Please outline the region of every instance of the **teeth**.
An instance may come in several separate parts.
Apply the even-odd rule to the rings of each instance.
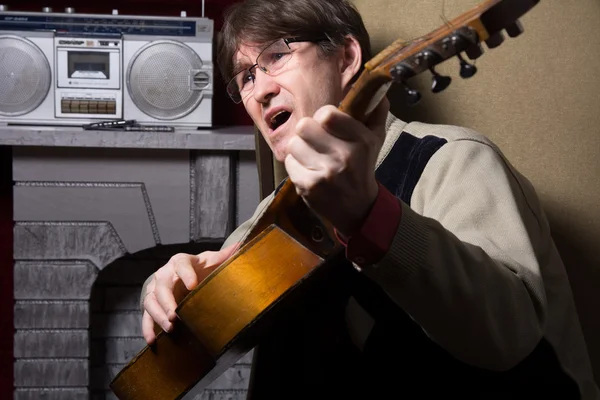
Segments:
[[[281,114],[287,111],[284,110],[282,110],[276,114],[272,117],[270,121],[272,125],[273,124],[274,124],[277,117]]]

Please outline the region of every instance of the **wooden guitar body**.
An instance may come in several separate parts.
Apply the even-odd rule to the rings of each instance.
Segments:
[[[331,276],[335,276],[338,263],[330,261],[341,254],[341,246],[336,242],[332,227],[312,213],[297,194],[291,182],[287,180],[276,193],[272,202],[253,228],[237,253],[208,277],[179,304],[176,312],[179,318],[172,333],[160,333],[152,346],[147,346],[115,377],[110,386],[120,400],[173,400],[181,398],[193,387],[204,388],[260,341],[264,333],[273,329],[279,317],[291,307],[300,307],[312,301],[319,302],[319,293],[327,290],[327,283]],[[491,49],[501,43],[503,28],[513,38],[523,31],[517,19],[536,4],[539,0],[487,0],[425,36],[410,42],[396,41],[369,62],[340,105],[340,109],[360,121],[365,121],[373,107],[380,102],[392,82],[403,84],[409,79],[462,52],[473,59],[481,55],[480,42],[485,41]]]
[[[286,181],[275,200],[249,235],[249,239],[235,255],[207,278],[180,303],[176,311],[179,318],[172,333],[161,332],[152,346],[146,346],[113,380],[111,388],[119,399],[136,400],[162,400],[179,399],[194,386],[205,387],[257,344],[263,333],[270,330],[277,319],[287,308],[301,306],[302,299],[311,295],[315,300],[321,283],[326,281],[335,267],[335,263],[325,264],[326,259],[338,253],[339,248],[333,239],[332,230],[311,214],[294,190],[290,182]]]

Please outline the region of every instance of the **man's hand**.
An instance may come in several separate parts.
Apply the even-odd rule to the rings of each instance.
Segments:
[[[153,278],[147,286],[145,296],[143,301],[144,309],[142,320],[142,329],[144,338],[148,344],[152,344],[156,338],[155,323],[168,332],[173,329],[173,323],[177,317],[175,311],[178,303],[195,287],[214,270],[229,258],[237,249],[238,243],[217,251],[208,251],[195,255],[179,253],[173,256],[169,262],[155,272]]]
[[[389,106],[389,101],[385,97],[371,114],[365,124],[358,121],[333,106],[325,106],[317,110],[313,118],[302,118],[296,126],[296,135],[289,140],[285,162],[286,170],[298,193],[313,210],[331,222],[342,235],[349,235],[355,230],[360,228],[378,194],[378,186],[374,174],[378,154],[385,139],[385,124]]]

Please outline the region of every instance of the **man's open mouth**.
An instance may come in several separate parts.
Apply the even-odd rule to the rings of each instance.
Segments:
[[[273,116],[269,122],[269,127],[274,131],[279,127],[285,123],[290,118],[291,114],[289,111],[287,111],[283,110]]]

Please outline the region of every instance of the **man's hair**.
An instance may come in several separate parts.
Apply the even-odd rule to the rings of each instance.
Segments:
[[[345,43],[345,37],[350,34],[356,38],[362,48],[362,64],[366,63],[371,57],[370,38],[360,15],[354,6],[348,0],[247,0],[231,6],[225,13],[224,22],[218,42],[217,60],[222,77],[227,81],[238,71],[233,71],[233,57],[242,44],[267,44],[281,38],[299,36],[313,38],[329,38],[318,43],[321,55],[325,57],[329,56]]]

